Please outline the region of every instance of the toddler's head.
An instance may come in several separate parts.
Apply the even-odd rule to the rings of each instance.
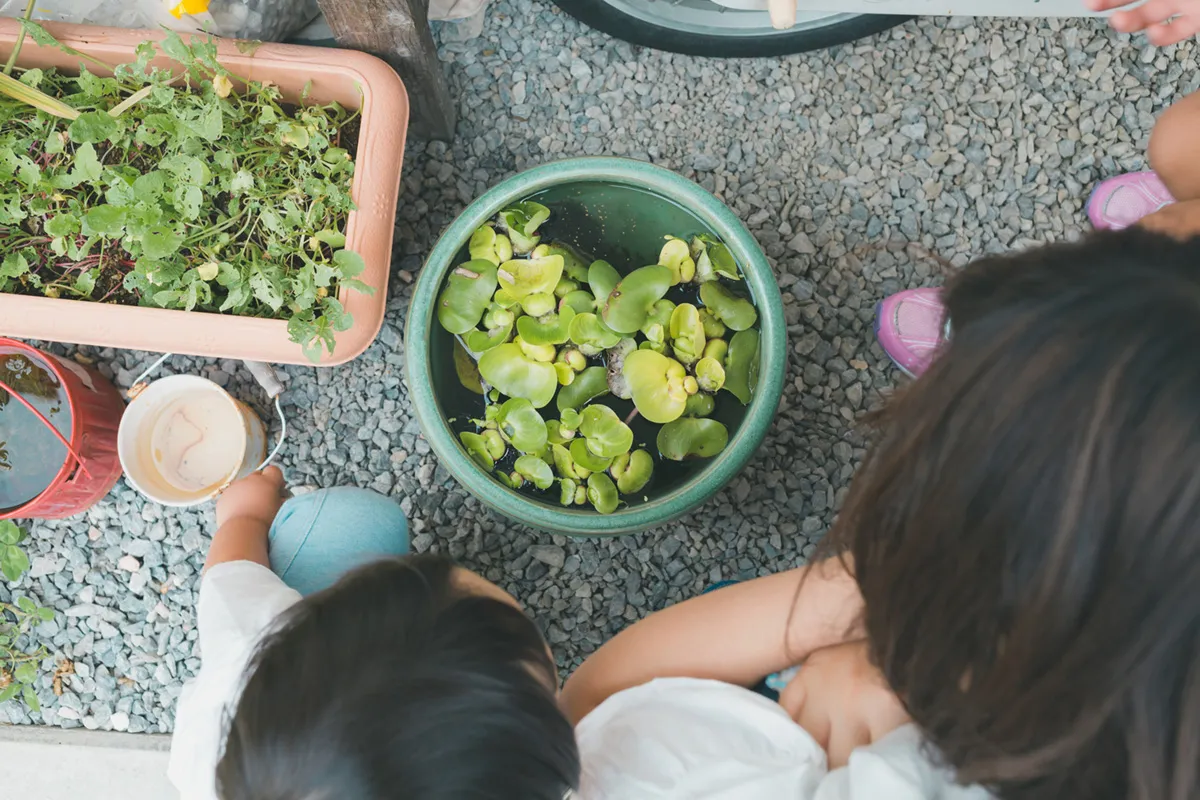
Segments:
[[[952,340],[925,375],[894,397],[830,540],[848,551],[865,601],[865,623],[873,656],[911,714],[964,780],[985,782],[1003,798],[1185,800],[1200,786],[1200,239],[1184,243],[1134,229],[978,261],[948,282],[944,298],[954,328]]]
[[[482,578],[437,557],[417,556],[379,561],[348,574],[333,587],[308,597],[287,611],[262,644],[248,668],[244,690],[232,716],[216,778],[221,800],[534,800],[560,800],[578,781],[580,766],[572,730],[556,703],[557,671],[542,636],[509,595]]]

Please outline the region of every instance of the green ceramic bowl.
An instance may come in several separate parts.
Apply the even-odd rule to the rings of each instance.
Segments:
[[[599,157],[570,159],[533,168],[500,183],[471,204],[443,233],[425,264],[415,288],[406,327],[408,385],[419,424],[442,465],[479,500],[515,520],[542,529],[573,535],[609,535],[644,530],[683,516],[713,496],[749,462],[770,427],[780,399],[786,367],[786,331],[780,294],[770,265],[752,236],[729,209],[693,182],[665,169],[635,160]],[[547,234],[619,266],[655,264],[666,234],[685,236],[706,232],[723,240],[735,255],[758,310],[761,337],[759,377],[756,393],[737,427],[731,426],[729,444],[717,457],[693,462],[671,483],[650,489],[650,500],[603,516],[588,507],[565,508],[555,503],[544,503],[501,485],[470,458],[446,419],[460,412],[463,391],[456,378],[452,355],[453,339],[436,321],[436,299],[450,271],[466,259],[465,246],[474,230],[511,203],[532,197],[553,210]]]

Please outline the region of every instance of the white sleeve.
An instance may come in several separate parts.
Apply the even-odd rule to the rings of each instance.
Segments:
[[[655,680],[612,696],[579,723],[576,730],[583,770],[579,797],[586,800],[770,800],[809,798],[826,770],[825,753],[777,704],[740,687],[710,680],[671,678]]]
[[[922,736],[916,726],[910,724],[900,727],[869,746],[857,748],[851,754],[846,767],[831,772],[821,784],[814,800],[943,800],[988,800],[989,794],[980,786],[965,787],[957,784],[949,770],[931,760]]]
[[[209,569],[201,581],[197,611],[197,623],[202,661],[201,669],[196,678],[186,683],[179,698],[167,776],[179,791],[183,800],[216,800],[214,776],[223,742],[225,715],[235,705],[246,666],[263,635],[280,613],[300,600],[301,596],[266,567],[249,561],[236,561],[219,564]]]

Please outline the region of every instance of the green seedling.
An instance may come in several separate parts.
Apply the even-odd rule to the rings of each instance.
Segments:
[[[571,347],[566,347],[559,350],[556,361],[563,363],[576,372],[582,372],[587,366],[587,359],[578,349]]]
[[[625,357],[623,375],[628,384],[633,401],[639,413],[649,421],[660,424],[667,423],[679,418],[684,412],[689,394],[696,393],[688,390],[688,379],[695,386],[695,379],[688,375],[684,366],[676,360],[649,350],[637,350]]]
[[[631,494],[641,491],[649,481],[652,475],[654,465],[652,456],[644,450],[639,449],[630,453],[623,454],[615,458],[609,469],[610,474],[615,481],[621,494]]]
[[[721,242],[713,241],[708,244],[707,252],[716,275],[736,282],[741,279],[736,262],[728,246]]]
[[[577,431],[582,423],[582,415],[576,409],[570,408],[565,408],[560,411],[560,420],[564,426],[572,430]]]
[[[667,242],[661,250],[659,255],[658,264],[667,268],[671,271],[673,285],[692,281],[696,271],[696,264],[691,256],[688,243],[676,237],[667,236]]]
[[[508,294],[504,299],[512,298],[519,302],[532,295],[543,294],[549,296],[553,307],[553,291],[563,272],[563,260],[561,256],[552,255],[536,259],[516,259],[503,262],[497,269],[496,274],[500,288]],[[497,298],[495,302],[501,302],[501,298]]]
[[[485,394],[485,388],[475,360],[459,341],[455,339],[454,346],[454,362],[457,375],[461,385],[473,393],[481,395]]]
[[[590,451],[601,458],[614,458],[629,451],[633,443],[633,432],[620,418],[612,408],[604,405],[590,405],[583,410],[579,433],[583,436]]]
[[[507,443],[499,431],[493,428],[485,430],[481,433],[488,455],[495,461],[499,461],[505,454],[507,450]],[[497,413],[500,411],[497,406]]]
[[[653,305],[647,318],[640,331],[647,339],[638,346],[654,350],[658,352],[665,352],[668,333],[673,312],[676,308],[676,304],[669,300],[663,299],[658,301]]]
[[[542,408],[550,402],[559,386],[555,369],[551,364],[529,358],[516,343],[505,343],[489,349],[481,356],[478,364],[480,373],[485,380],[502,394],[512,398],[522,398],[528,400],[534,408]]]
[[[658,433],[656,443],[660,453],[664,458],[675,461],[681,461],[691,458],[708,458],[720,453],[728,442],[728,432],[725,426],[716,420],[699,418],[683,418],[664,425]]]
[[[540,454],[545,450],[548,438],[547,425],[541,416],[528,400],[521,398],[511,398],[501,405],[496,420],[498,431],[505,440],[519,451],[526,454]]]
[[[694,279],[695,283],[704,283],[718,278],[712,266],[711,260],[707,252],[707,245],[702,237],[698,236],[692,239],[690,246],[690,254],[696,265]]]
[[[621,280],[609,295],[603,307],[602,318],[605,324],[615,332],[627,334],[635,334],[646,321],[654,304],[670,290],[672,275],[669,269],[659,266],[648,266],[635,270]]]
[[[704,392],[715,393],[723,387],[726,379],[726,373],[721,363],[712,357],[703,357],[695,364],[695,376],[699,389]]]
[[[559,313],[550,312],[536,318],[528,316],[517,319],[516,323],[518,332],[522,340],[534,345],[558,345],[567,342],[569,337],[569,327],[576,314],[570,306],[565,306]]]
[[[503,234],[498,234],[491,224],[485,224],[476,230],[469,241],[468,248],[472,260],[486,260],[497,266],[511,259],[513,254],[510,240]]]
[[[438,299],[437,314],[441,326],[452,334],[461,335],[473,330],[479,323],[490,303],[497,286],[497,267],[490,262],[482,260],[472,260],[454,269]]]
[[[523,312],[528,315],[534,317],[539,317],[551,312],[555,309],[557,302],[556,297],[551,293],[540,292],[528,295],[521,300],[520,305]]]
[[[759,359],[758,355],[760,334],[756,329],[749,329],[736,333],[730,341],[728,352],[725,361],[725,382],[723,388],[731,393],[744,405],[748,405],[753,397],[757,383]]]
[[[514,251],[519,254],[529,254],[538,244],[541,237],[535,234],[539,226],[549,218],[550,210],[545,206],[535,202],[525,201],[503,210],[499,215],[500,222],[506,229],[511,240]]]
[[[611,264],[602,260],[597,260],[592,263],[588,269],[587,282],[598,306],[602,305],[621,280],[621,276]]]
[[[709,312],[726,326],[735,331],[748,330],[757,320],[757,314],[752,302],[735,295],[723,285],[717,282],[708,282],[701,285],[700,297]]]
[[[607,370],[603,367],[595,366],[584,369],[570,385],[566,386],[559,391],[555,401],[559,411],[581,408],[594,399],[609,392],[609,386],[607,378]]]
[[[671,347],[676,358],[685,365],[691,366],[701,357],[705,344],[705,335],[699,311],[694,305],[685,302],[675,308],[670,320]]]
[[[533,455],[522,455],[514,462],[514,471],[538,488],[544,490],[550,488],[554,482],[554,476],[550,466],[540,457]]]
[[[617,487],[609,477],[602,472],[596,472],[589,477],[587,483],[587,498],[592,504],[596,511],[602,514],[611,514],[616,510],[619,504],[619,500]]]
[[[622,337],[605,325],[595,313],[578,313],[572,320],[569,327],[569,340],[574,343],[583,354],[587,356],[597,355],[601,352],[616,345]]]
[[[696,393],[688,397],[683,416],[688,417],[708,417],[713,413],[715,406],[715,400],[712,395],[703,393]]]

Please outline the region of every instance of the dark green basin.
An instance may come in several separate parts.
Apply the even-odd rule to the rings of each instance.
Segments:
[[[679,518],[714,495],[748,463],[770,427],[780,399],[786,366],[786,333],[781,300],[773,272],[758,244],[731,211],[699,186],[670,171],[643,162],[614,158],[577,158],[536,167],[504,181],[475,201],[446,229],[429,256],[416,284],[406,327],[408,385],[419,424],[442,465],[476,497],[511,518],[538,528],[574,535],[607,535],[643,530]],[[603,516],[586,507],[566,508],[509,490],[485,472],[466,454],[447,419],[464,413],[452,358],[453,338],[435,321],[436,299],[450,270],[466,259],[465,246],[473,231],[510,203],[531,197],[553,209],[550,237],[612,262],[619,270],[655,263],[667,233],[686,237],[704,231],[726,242],[741,266],[759,314],[760,362],[757,392],[736,426],[731,425],[729,444],[717,457],[690,463],[670,481],[653,485],[649,500]]]

